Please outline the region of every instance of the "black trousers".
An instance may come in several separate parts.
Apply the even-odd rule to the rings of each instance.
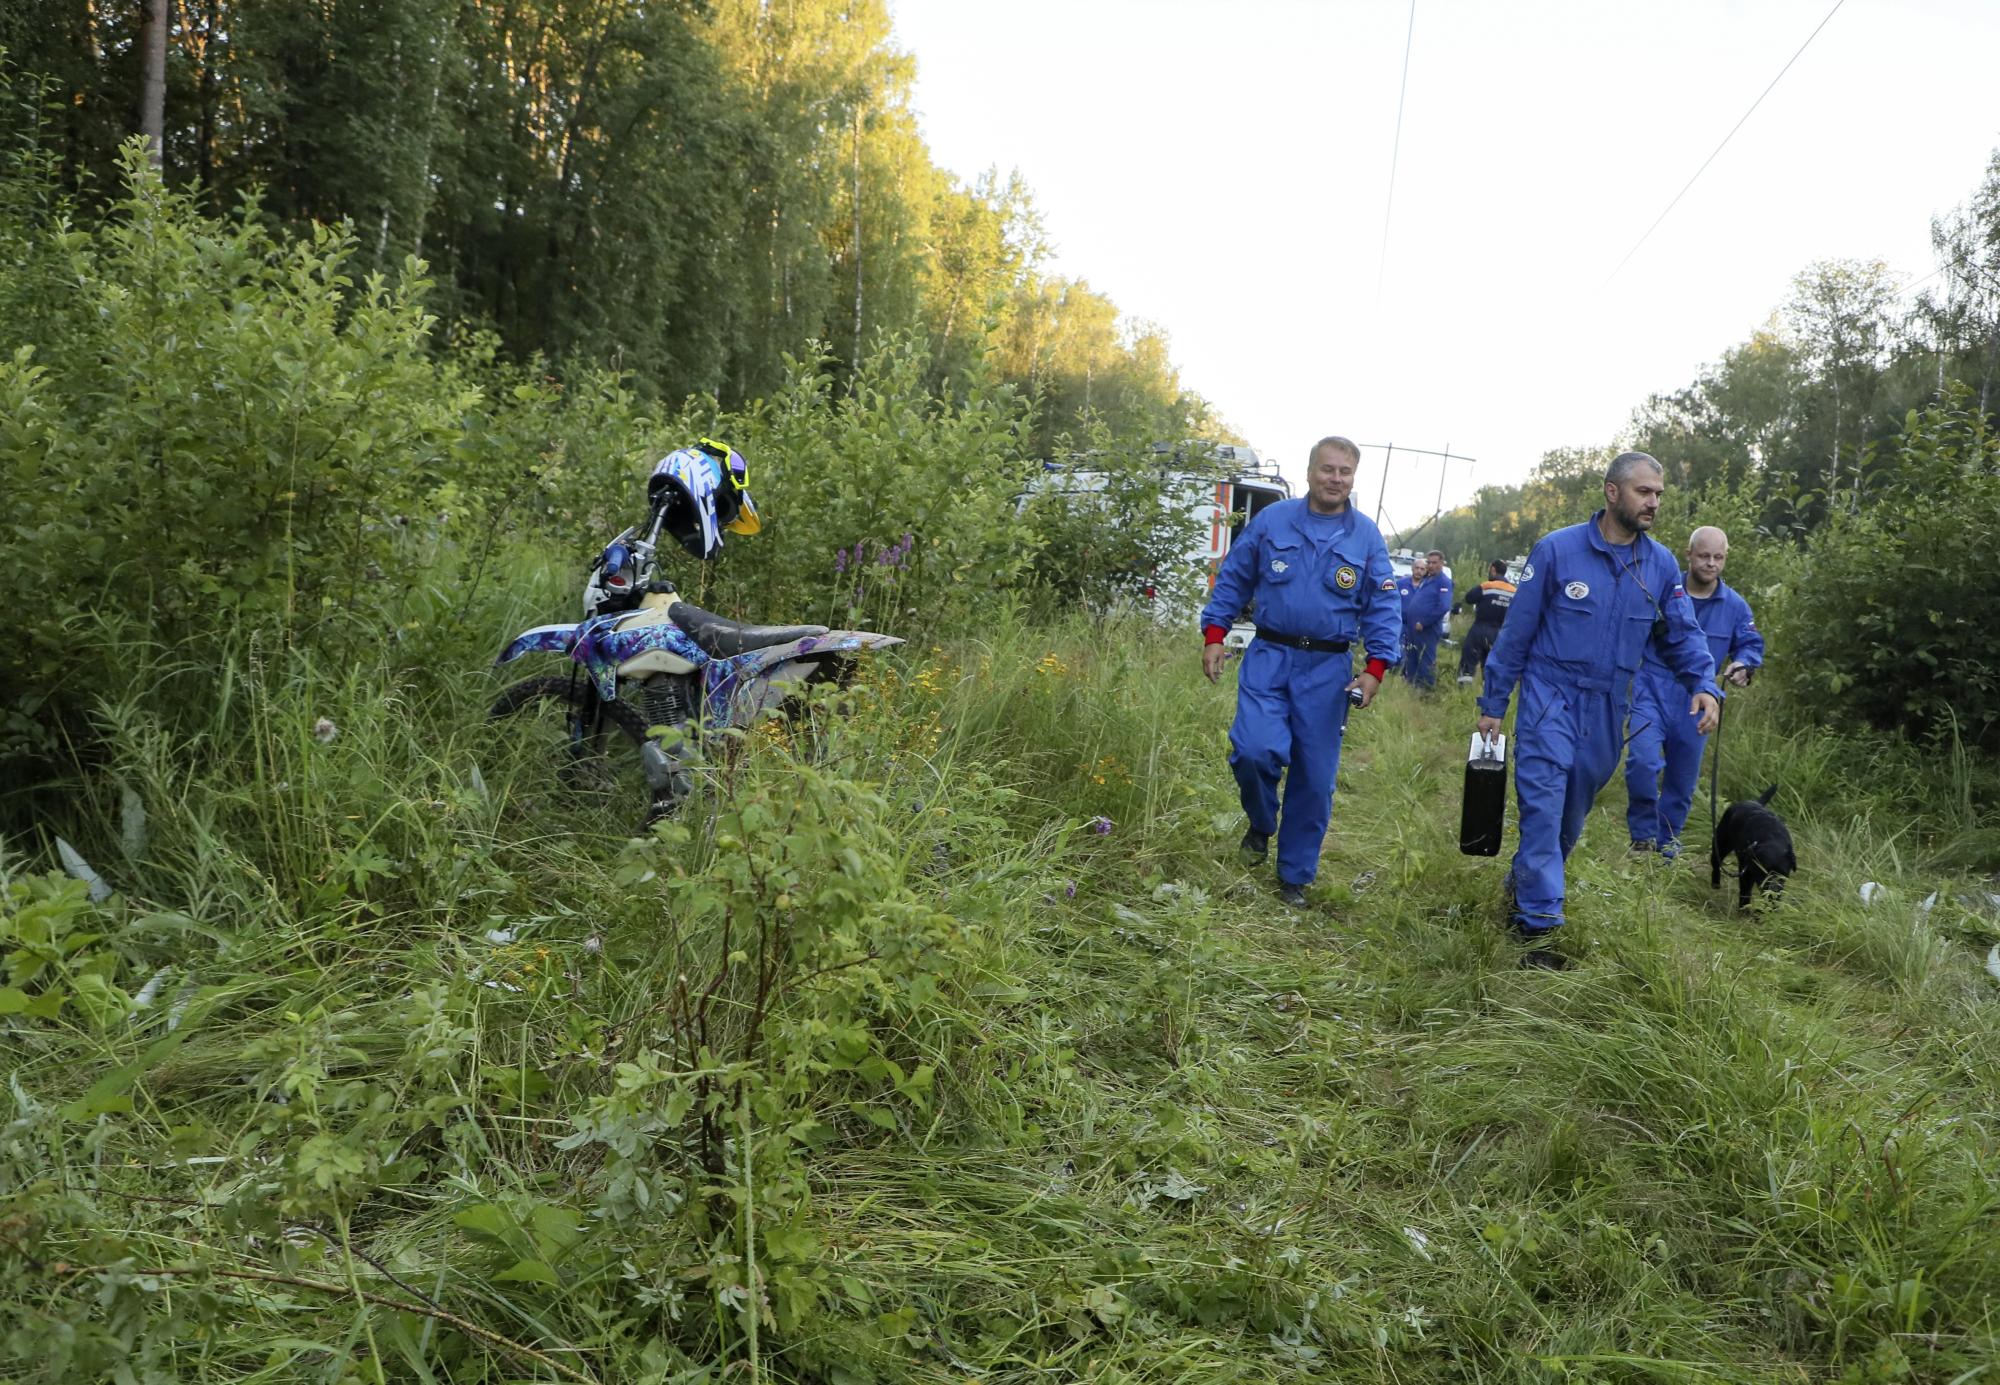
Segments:
[[[1469,677],[1481,670],[1497,636],[1499,627],[1475,624],[1468,633],[1462,647],[1459,665],[1459,677]]]

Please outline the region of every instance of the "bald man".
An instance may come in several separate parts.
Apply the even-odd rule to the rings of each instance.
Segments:
[[[1677,855],[1700,775],[1706,742],[1671,672],[1649,652],[1634,680],[1626,770],[1629,830],[1633,851],[1657,851],[1670,858]],[[1721,581],[1729,550],[1727,537],[1719,527],[1699,527],[1690,537],[1683,583],[1709,647],[1723,689],[1748,687],[1753,671],[1763,665],[1764,643],[1746,599]]]

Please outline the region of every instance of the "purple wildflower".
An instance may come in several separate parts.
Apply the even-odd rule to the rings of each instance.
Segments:
[[[847,553],[844,547],[836,551],[834,566],[835,575],[843,574],[847,567]]]
[[[1072,880],[1066,881],[1064,893],[1066,899],[1075,899],[1077,892],[1077,884]]]
[[[1090,825],[1091,829],[1096,835],[1103,836],[1109,835],[1113,829],[1113,823],[1108,817],[1098,816],[1093,819]]]

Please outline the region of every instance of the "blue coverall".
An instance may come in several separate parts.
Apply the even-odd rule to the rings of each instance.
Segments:
[[[1565,861],[1580,836],[1596,796],[1618,767],[1631,681],[1648,647],[1655,651],[1689,696],[1703,691],[1717,697],[1712,656],[1681,583],[1679,565],[1665,547],[1643,534],[1631,545],[1611,546],[1601,535],[1601,510],[1587,522],[1555,531],[1535,544],[1487,663],[1479,709],[1484,716],[1504,717],[1517,682],[1521,693],[1513,744],[1520,838],[1510,871],[1515,923],[1526,933],[1547,932],[1563,923]]]
[[[1277,872],[1282,884],[1303,886],[1313,881],[1328,824],[1348,706],[1346,686],[1353,676],[1350,651],[1300,650],[1261,636],[1267,632],[1297,638],[1364,644],[1367,656],[1393,665],[1398,656],[1399,613],[1396,580],[1377,525],[1351,505],[1335,515],[1314,514],[1302,498],[1266,506],[1238,535],[1220,567],[1211,596],[1199,617],[1201,626],[1226,628],[1253,601],[1259,636],[1242,657],[1229,761],[1251,829],[1277,838]],[[1286,769],[1281,817],[1278,784]]]
[[[1626,769],[1629,832],[1633,844],[1657,844],[1663,848],[1678,842],[1690,812],[1706,744],[1668,667],[1649,649],[1634,680]],[[1715,591],[1706,598],[1690,597],[1696,619],[1704,634],[1718,676],[1733,661],[1754,669],[1763,665],[1764,643],[1746,599],[1720,580]]]
[[[1452,589],[1448,579],[1436,574],[1412,585],[1408,599],[1402,603],[1404,657],[1402,671],[1404,678],[1419,687],[1430,688],[1435,685],[1436,659],[1445,621],[1450,610]]]

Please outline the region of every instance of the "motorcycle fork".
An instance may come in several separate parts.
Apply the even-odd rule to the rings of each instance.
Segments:
[[[585,684],[583,707],[578,705],[578,686],[581,670],[573,665],[571,669],[568,703],[574,709],[570,721],[570,753],[573,760],[586,758],[603,730],[602,702],[593,683]]]

